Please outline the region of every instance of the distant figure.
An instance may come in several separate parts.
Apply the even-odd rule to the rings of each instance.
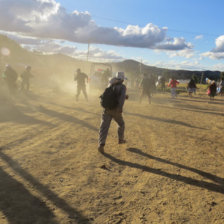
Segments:
[[[224,79],[221,79],[218,85],[218,92],[222,97],[224,94]]]
[[[143,97],[146,96],[148,97],[148,101],[150,105],[151,103],[151,97],[153,90],[153,81],[154,81],[152,77],[150,76],[149,78],[145,72],[143,75],[143,78],[140,84],[141,92],[140,98],[140,102],[142,102]]]
[[[152,90],[151,96],[152,95],[155,93],[156,93],[156,83],[157,77],[155,75],[151,75],[150,77]]]
[[[124,122],[122,114],[123,110],[123,106],[125,101],[128,97],[127,95],[126,97],[126,86],[123,84],[125,77],[123,72],[117,72],[116,77],[110,80],[109,87],[106,89],[101,97],[101,104],[104,108],[104,110],[102,116],[100,128],[99,133],[99,143],[98,150],[100,153],[104,153],[104,147],[105,145],[108,132],[111,122],[112,119],[116,120],[115,121],[118,125],[118,143],[121,144],[127,143],[124,139],[125,122]]]
[[[77,83],[77,90],[76,101],[78,101],[78,98],[81,92],[82,91],[86,100],[88,101],[88,98],[86,90],[86,83],[88,83],[88,76],[79,69],[77,69],[77,72],[74,78],[74,81],[78,82]]]
[[[17,88],[17,84],[16,84],[18,76],[18,75],[14,69],[9,65],[6,65],[6,66],[5,70],[3,74],[3,78],[5,81],[7,85],[10,92],[10,93],[15,94],[15,92]]]
[[[171,96],[172,98],[176,98],[177,94],[176,93],[176,87],[179,83],[173,76],[172,78],[168,84],[169,87],[171,87]]]
[[[196,89],[197,87],[195,81],[192,79],[191,79],[188,84],[187,86],[187,90],[190,97],[192,97],[192,93],[196,93]]]
[[[162,76],[159,81],[161,86],[161,91],[164,92],[165,92],[165,81],[166,81],[164,76]]]
[[[30,87],[30,78],[34,76],[31,74],[31,66],[26,66],[25,70],[21,75],[21,79],[22,81],[21,86],[21,90],[29,91]]]
[[[210,84],[208,88],[208,92],[207,92],[210,97],[210,100],[214,100],[215,95],[216,97],[217,90],[217,86],[215,81],[213,80]]]

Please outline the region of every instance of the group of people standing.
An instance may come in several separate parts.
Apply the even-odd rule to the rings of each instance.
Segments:
[[[217,82],[214,80],[212,80],[206,79],[207,84],[208,82],[208,86],[207,93],[209,97],[210,95],[210,100],[214,100],[214,98],[216,95],[220,95],[223,96],[224,94],[224,80],[222,77],[221,80],[218,82]]]
[[[138,86],[140,89],[140,93],[139,102],[142,102],[143,98],[146,96],[150,105],[151,103],[152,94],[156,92],[157,85],[161,86],[161,91],[164,92],[166,87],[165,81],[166,83],[165,77],[161,76],[158,80],[157,83],[155,77],[144,72],[143,77]],[[88,98],[86,88],[86,84],[89,80],[88,76],[79,69],[78,68],[74,79],[77,83],[77,89],[76,100],[78,101],[79,96],[82,91],[84,96],[88,102]],[[220,96],[224,94],[224,80],[221,80],[217,85],[215,81],[213,81],[209,84],[208,88],[208,92],[207,92],[211,99],[214,99],[215,95],[220,92]],[[177,94],[177,85],[181,83],[173,77],[169,80],[169,81],[167,86],[170,87],[171,94],[171,98],[176,98]],[[197,88],[195,80],[192,77],[189,82],[187,84],[186,88],[189,96],[192,97],[192,95],[197,93],[196,92]],[[108,83],[109,78],[108,76],[104,76]]]
[[[12,67],[11,65],[7,64],[3,73],[2,74],[2,79],[5,83],[7,86],[10,93],[14,95],[19,88],[22,91],[29,91],[30,89],[30,78],[34,76],[31,73],[31,66],[26,66],[24,71],[23,71],[19,77],[18,73]],[[20,87],[18,84],[18,80],[20,77]]]

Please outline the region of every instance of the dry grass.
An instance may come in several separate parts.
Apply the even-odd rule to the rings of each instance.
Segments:
[[[202,94],[191,98],[187,97],[186,93],[179,96],[176,100],[172,100],[168,94],[154,94],[152,105],[148,105],[146,101],[140,104],[131,95],[125,106],[126,136],[128,143],[121,146],[117,145],[116,125],[112,123],[105,150],[105,156],[97,153],[97,141],[101,110],[97,97],[93,95],[88,103],[81,100],[77,104],[71,95],[42,95],[24,96],[9,102],[2,99],[0,111],[0,205],[0,224],[30,223],[35,224],[66,223],[100,224],[125,223],[129,224],[158,223],[176,224],[183,223],[213,223],[220,224],[224,223],[224,153],[223,149],[224,135],[224,99],[219,97],[214,102],[210,102],[208,98]]]

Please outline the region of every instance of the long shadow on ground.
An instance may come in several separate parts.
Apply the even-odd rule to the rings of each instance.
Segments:
[[[191,128],[200,129],[207,130],[204,128],[193,126],[185,122],[174,120],[162,118],[150,116],[136,113],[125,112],[125,114],[132,116],[140,117],[143,118],[151,120],[155,120],[156,121],[169,123],[173,124],[180,125]]]
[[[25,114],[21,108],[19,106],[11,104],[6,104],[8,105],[1,105],[0,112],[0,123],[4,122],[8,122],[8,121],[25,124],[42,124],[48,126],[54,126],[50,123],[45,121],[39,120],[31,116]]]
[[[97,131],[99,130],[95,127],[84,121],[69,115],[65,114],[52,110],[46,108],[42,106],[40,108],[40,112],[41,112],[53,117],[56,117],[64,121],[76,123],[74,124],[80,124],[80,125],[95,131]]]
[[[41,223],[58,224],[54,219],[54,215],[51,210],[47,207],[45,203],[36,197],[31,194],[23,185],[13,178],[2,169],[0,167],[0,209],[3,213],[7,220],[11,224],[15,224],[19,223],[28,224],[36,224]]]
[[[127,150],[136,154],[138,154],[147,158],[158,161],[164,163],[172,165],[183,169],[188,170],[192,172],[196,173],[204,177],[220,184],[224,186],[224,178],[221,178],[215,175],[190,167],[177,163],[172,162],[168,160],[153,156],[149,154],[143,152],[139,149],[135,148],[128,148]]]
[[[13,171],[19,175],[27,181],[38,191],[49,200],[57,207],[62,210],[68,215],[71,220],[71,223],[75,221],[75,223],[82,224],[89,224],[90,222],[88,219],[83,216],[80,212],[73,208],[63,199],[59,197],[53,192],[44,185],[42,184],[20,166],[18,162],[15,161],[7,155],[1,151],[0,152],[0,158],[6,162],[13,170]],[[21,207],[23,203],[26,203],[23,201],[21,201]],[[7,174],[2,173],[3,177]],[[11,224],[16,224],[17,222],[11,222],[13,223]],[[6,184],[4,186],[7,188]],[[24,222],[19,222],[17,223],[22,223]],[[28,223],[32,223],[34,222],[30,222]]]
[[[97,116],[100,114],[96,113],[95,113],[91,111],[84,110],[83,108],[77,107],[68,106],[59,104],[58,103],[48,102],[49,104],[61,107],[66,109],[73,110],[74,112],[74,110],[85,113],[97,115]]]
[[[158,175],[172,179],[178,181],[191,185],[206,189],[210,191],[217,192],[223,194],[224,194],[224,186],[223,179],[219,177],[217,177],[211,174],[191,168],[188,168],[188,170],[192,169],[191,171],[197,172],[199,174],[210,179],[214,180],[221,184],[210,183],[210,182],[194,179],[190,177],[187,177],[176,174],[172,174],[161,170],[162,169],[157,169],[146,166],[139,164],[122,160],[114,157],[107,153],[102,154],[107,158],[116,163],[125,166],[133,168],[139,169],[146,172]],[[130,151],[139,153],[142,150],[136,149],[130,149]],[[186,170],[186,166],[180,165],[179,163],[179,166],[183,166]]]
[[[198,113],[201,113],[214,115],[221,116],[223,117],[224,115],[224,113],[219,112],[221,113],[214,112],[207,110],[205,110],[200,108],[196,109],[198,108],[191,108],[193,107],[186,108],[186,106],[185,105],[176,107],[172,107],[174,106],[170,107],[170,106],[159,105],[157,106],[170,109],[179,110],[190,111]]]
[[[210,98],[209,97],[207,98],[194,96],[189,99],[189,96],[182,96],[184,95],[180,96],[180,98],[183,98],[183,100],[189,101],[204,102],[206,103],[210,101]],[[219,99],[215,98],[216,103],[217,102],[221,102],[222,105],[224,103],[224,99]]]

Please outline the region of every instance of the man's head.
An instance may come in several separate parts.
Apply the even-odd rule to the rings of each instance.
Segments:
[[[117,72],[116,75],[116,79],[120,81],[125,81],[123,80],[127,79],[124,74],[124,72]]]
[[[80,73],[81,71],[79,67],[77,70],[77,73]]]

